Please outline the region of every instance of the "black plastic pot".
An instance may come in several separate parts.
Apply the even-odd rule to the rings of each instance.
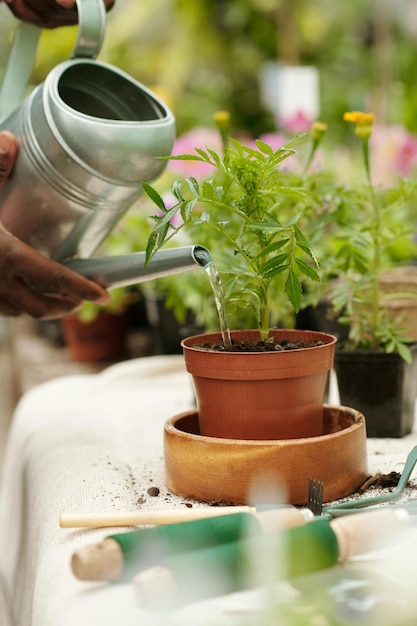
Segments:
[[[398,438],[409,434],[412,430],[413,426],[417,385],[417,343],[410,346],[413,358],[412,363],[408,364],[397,354],[389,354],[384,352],[336,350],[334,366],[338,380],[340,399],[342,405],[354,408],[363,413],[365,417],[367,436],[380,438],[389,437]]]

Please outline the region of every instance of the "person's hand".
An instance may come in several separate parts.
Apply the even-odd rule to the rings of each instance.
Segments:
[[[41,254],[12,235],[0,223],[0,313],[9,316],[18,316],[24,312],[37,319],[57,318],[79,307],[85,299],[106,305],[110,297],[107,291],[99,285]],[[18,148],[17,140],[9,131],[1,131],[0,136],[0,187],[5,183],[12,169]]]
[[[23,21],[31,23],[44,28],[55,28],[61,26],[77,24],[78,20],[76,5],[76,0],[4,0],[13,14]],[[113,7],[115,0],[104,0],[107,11]]]

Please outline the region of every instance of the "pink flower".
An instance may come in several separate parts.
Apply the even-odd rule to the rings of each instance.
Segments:
[[[394,160],[394,166],[400,175],[407,175],[415,169],[417,164],[417,138],[411,135],[404,136],[403,142],[399,145],[397,154]]]
[[[178,137],[174,144],[172,155],[192,154],[196,154],[195,148],[199,148],[205,151],[209,148],[213,149],[216,153],[221,153],[222,148],[221,139],[217,130],[204,127],[197,127]],[[188,177],[192,176],[198,179],[205,178],[213,171],[213,167],[208,164],[198,161],[169,161],[169,171],[175,175]]]
[[[406,128],[400,125],[392,125],[387,127],[379,126],[375,126],[370,140],[372,177],[374,183],[388,186],[395,183],[398,176],[406,176],[411,174],[417,167],[417,137],[409,133]]]
[[[269,132],[271,133],[266,133],[258,137],[260,140],[267,144],[275,151],[277,150],[289,140],[283,133],[275,132]]]
[[[282,117],[278,120],[280,125],[286,131],[297,134],[304,132],[308,132],[314,120],[308,116],[302,111],[298,111],[290,117],[282,118]]]

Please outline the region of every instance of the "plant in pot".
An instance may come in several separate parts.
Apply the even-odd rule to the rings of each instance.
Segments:
[[[147,248],[147,258],[184,229],[192,241],[199,244],[199,233],[209,232],[212,243],[209,248],[215,262],[207,265],[215,291],[219,275],[228,310],[235,309],[238,328],[229,332],[226,312],[221,303],[219,319],[223,322],[222,332],[189,337],[182,342],[187,370],[192,374],[197,399],[200,431],[203,435],[240,439],[287,439],[322,435],[324,396],[329,372],[332,367],[336,337],[325,333],[270,328],[271,311],[279,308],[284,318],[290,306],[295,312],[300,309],[303,293],[302,280],[319,281],[318,262],[308,238],[301,227],[313,203],[309,190],[298,186],[299,180],[282,166],[303,138],[296,137],[276,150],[260,140],[252,148],[228,137],[228,115],[219,113],[217,122],[223,138],[222,155],[210,148],[171,158],[203,162],[212,166],[213,172],[209,179],[199,183],[193,176],[173,183],[172,190],[177,202],[169,208],[154,188],[144,183],[145,191],[159,209]],[[183,220],[178,224],[173,220],[178,212]],[[221,293],[217,292],[217,303],[221,302]],[[318,135],[312,146],[316,150]]]
[[[109,303],[105,305],[100,305],[90,302],[84,302],[78,311],[65,316],[61,320],[63,336],[71,357],[74,361],[83,362],[114,361],[126,356],[128,335],[130,326],[130,317],[131,307],[135,299],[135,292],[127,288],[121,287],[110,290],[111,297]]]
[[[409,208],[415,200],[416,184],[413,180],[399,179],[395,186],[388,188],[373,185],[369,160],[369,141],[373,126],[373,114],[354,112],[345,114],[345,120],[355,123],[355,132],[359,139],[366,178],[365,182],[343,187],[343,195],[349,207],[338,227],[334,238],[335,254],[328,261],[327,265],[332,275],[339,277],[330,283],[327,297],[339,322],[349,328],[347,340],[336,349],[335,364],[341,403],[358,409],[365,415],[368,437],[400,437],[410,433],[413,425],[417,378],[417,348],[404,315],[396,305],[402,301],[408,307],[417,304],[416,290],[402,288],[397,273],[396,286],[386,287],[386,276],[393,264],[391,252],[397,240],[412,242],[414,226],[409,214]],[[340,188],[334,188],[334,198],[341,193]]]

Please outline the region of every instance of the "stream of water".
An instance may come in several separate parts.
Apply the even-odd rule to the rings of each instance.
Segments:
[[[213,261],[204,268],[208,276],[212,288],[219,320],[223,343],[226,349],[229,349],[232,345],[231,334],[226,311],[224,293],[222,288],[219,273]]]
[[[215,300],[215,304],[219,319],[220,329],[224,346],[227,349],[231,348],[232,344],[230,329],[227,317],[224,294],[220,278],[219,273],[209,252],[206,248],[198,246],[195,251],[195,255],[196,259],[206,272],[209,279]]]

